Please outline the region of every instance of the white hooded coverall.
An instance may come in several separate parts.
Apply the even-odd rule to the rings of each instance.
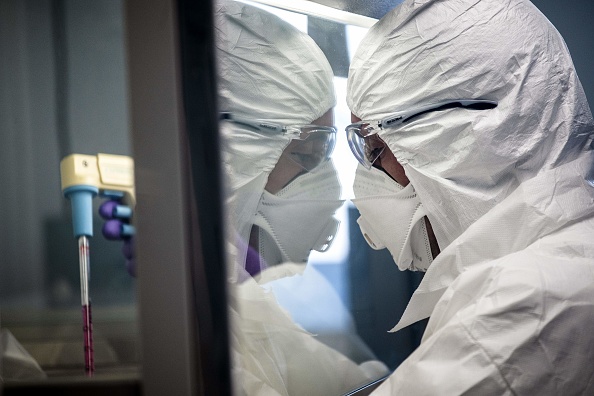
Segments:
[[[426,210],[441,249],[393,332],[428,316],[430,319],[420,347],[375,391],[382,395],[594,395],[594,203],[592,141],[594,125],[588,104],[562,37],[544,16],[527,0],[406,0],[375,25],[361,43],[350,68],[347,99],[353,114],[364,120],[377,120],[399,111],[448,99],[486,99],[498,101],[497,108],[489,110],[452,109],[428,113],[398,128],[378,132],[400,162]]]

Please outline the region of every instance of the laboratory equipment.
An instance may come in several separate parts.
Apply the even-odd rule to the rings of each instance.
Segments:
[[[78,239],[78,245],[84,341],[85,373],[92,377],[94,370],[92,328],[91,303],[89,296],[90,257],[89,240],[93,235],[93,198],[98,195],[111,199],[116,199],[132,208],[135,202],[134,179],[134,167],[133,160],[127,156],[103,154],[91,155],[73,154],[64,158],[60,163],[61,185],[64,196],[70,200],[72,209],[72,217],[74,237]],[[134,230],[131,226],[123,226],[121,232],[124,236],[133,234]],[[126,216],[130,216],[132,211],[126,211]]]

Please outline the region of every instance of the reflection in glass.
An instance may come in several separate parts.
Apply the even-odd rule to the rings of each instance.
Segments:
[[[222,112],[223,156],[227,183],[228,237],[232,304],[230,308],[233,362],[235,385],[240,394],[258,394],[265,391],[294,395],[336,395],[344,393],[387,374],[387,369],[356,336],[349,313],[335,288],[307,262],[312,251],[326,252],[334,240],[340,224],[334,214],[342,204],[340,182],[333,160],[328,158],[334,145],[335,134],[333,130],[335,98],[332,69],[324,54],[311,38],[283,20],[259,8],[231,1],[220,2],[217,11],[217,44],[220,72],[220,108]],[[345,330],[327,321],[328,317],[343,317],[340,323],[350,323],[347,334],[338,334],[325,338],[312,333],[321,329]],[[303,126],[298,134],[288,132],[306,124],[316,132],[306,135]],[[333,313],[324,315],[327,308]],[[293,307],[307,308],[295,311]]]

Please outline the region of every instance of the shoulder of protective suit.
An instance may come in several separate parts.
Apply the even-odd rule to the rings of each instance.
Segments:
[[[490,376],[504,384],[515,394],[589,394],[594,391],[588,380],[591,376],[590,363],[594,357],[594,339],[590,330],[594,324],[594,259],[580,254],[558,251],[556,255],[529,248],[493,261],[472,267],[462,273],[445,293],[432,314],[425,339],[433,339],[432,344],[440,339],[459,344],[453,346],[467,351],[473,372],[490,372]],[[433,345],[437,349],[446,348]],[[549,381],[554,377],[559,381]]]

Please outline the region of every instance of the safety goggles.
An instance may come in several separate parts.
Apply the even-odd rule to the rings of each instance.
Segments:
[[[413,119],[426,113],[454,108],[464,108],[474,110],[484,110],[491,109],[497,106],[498,102],[489,100],[448,100],[414,108],[406,111],[398,112],[380,120],[374,121],[362,121],[355,123],[349,125],[345,128],[349,145],[356,159],[364,166],[368,169],[372,168],[374,162],[378,159],[386,148],[385,144],[377,135],[379,131],[389,128],[394,128],[405,124],[409,122]]]
[[[246,126],[265,136],[286,135],[292,139],[283,153],[305,170],[309,171],[313,171],[330,158],[335,146],[337,129],[335,127],[315,125],[285,125],[265,120],[253,119],[237,116],[231,113],[221,113],[221,119],[230,122]]]

